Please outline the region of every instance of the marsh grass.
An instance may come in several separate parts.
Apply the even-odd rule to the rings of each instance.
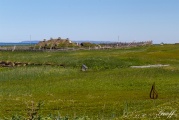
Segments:
[[[132,119],[136,117],[138,119],[151,119],[157,115],[160,110],[177,110],[176,114],[178,114],[178,102],[179,94],[178,96],[179,86],[178,82],[179,72],[179,66],[178,47],[177,45],[168,45],[164,46],[137,47],[135,48],[120,49],[85,51],[50,52],[21,52],[17,51],[11,52],[0,52],[0,59],[6,61],[32,62],[35,63],[44,63],[67,64],[66,68],[58,66],[33,66],[4,68],[0,68],[0,109],[0,118],[11,117],[14,115],[27,117],[27,103],[34,101],[34,103],[43,102],[44,104],[40,111],[40,116],[60,116],[64,119],[66,115],[70,118],[88,119],[86,118],[97,119]],[[133,65],[147,65],[150,64],[171,64],[167,67],[155,68],[142,68],[144,69],[129,68]],[[158,100],[151,100],[149,96],[150,90],[153,83],[155,82],[157,91],[159,95]],[[80,69],[82,64],[86,64],[90,69],[83,73]],[[166,116],[161,116],[161,118],[166,118]],[[173,118],[177,118],[176,116],[172,116]]]

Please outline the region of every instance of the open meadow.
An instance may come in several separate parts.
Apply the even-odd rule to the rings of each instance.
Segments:
[[[92,120],[101,119],[103,120],[114,119],[179,119],[179,45],[153,45],[151,46],[145,46],[117,49],[95,50],[61,51],[57,52],[49,51],[39,51],[35,52],[31,51],[0,51],[0,61],[4,61],[29,63],[29,65],[17,67],[0,67],[0,119],[30,119],[34,116],[34,119],[61,119],[94,119]],[[157,99],[150,99],[149,95],[153,82],[159,95]],[[157,64],[168,65],[170,66],[147,68],[131,68],[131,66],[151,65],[155,65]],[[82,64],[88,65],[88,70],[83,72],[81,69]]]

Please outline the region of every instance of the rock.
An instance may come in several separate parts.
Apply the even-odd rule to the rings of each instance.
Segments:
[[[1,61],[0,64],[5,64],[6,66],[7,62],[5,61]]]
[[[12,67],[16,66],[15,65],[14,62],[8,62],[8,65]]]
[[[83,64],[81,68],[82,71],[87,71],[88,67],[87,66]]]
[[[22,66],[23,64],[24,63],[18,62],[14,62],[15,66]]]

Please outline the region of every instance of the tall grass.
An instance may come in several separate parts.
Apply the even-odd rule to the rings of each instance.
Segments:
[[[27,105],[33,101],[34,103],[43,102],[44,105],[40,111],[40,116],[47,116],[51,114],[54,116],[68,116],[71,118],[79,117],[80,118],[87,116],[92,119],[132,119],[136,117],[139,119],[153,119],[160,110],[169,111],[178,109],[178,103],[179,97],[178,93],[179,89],[178,79],[179,75],[179,62],[178,53],[174,50],[178,51],[178,47],[169,45],[165,46],[166,47],[160,46],[142,47],[122,49],[116,49],[96,51],[79,51],[57,52],[21,52],[17,51],[13,52],[0,52],[0,59],[6,61],[18,61],[22,62],[45,63],[66,64],[66,68],[58,66],[48,66],[44,65],[40,66],[32,66],[8,68],[0,68],[0,109],[0,118],[8,117],[9,118],[13,115],[27,116]],[[154,68],[148,68],[140,69],[130,68],[131,65],[145,65],[148,64],[170,64],[170,67]],[[151,100],[149,96],[150,90],[154,81],[160,98],[156,100]],[[89,68],[87,72],[82,72],[80,68],[82,64],[86,64]],[[173,55],[168,56],[169,51]],[[166,116],[161,116],[162,118],[166,118]],[[157,56],[161,55],[162,59]],[[176,116],[172,116],[175,120]],[[176,111],[175,114],[179,113]]]

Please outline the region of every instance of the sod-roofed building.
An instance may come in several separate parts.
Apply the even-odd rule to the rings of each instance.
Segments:
[[[50,40],[48,40],[44,39],[44,40],[39,42],[36,46],[41,48],[44,49],[56,49],[68,47],[74,47],[79,46],[77,44],[72,42],[71,40],[68,39],[70,38],[62,39],[60,37],[56,39],[50,38]]]

